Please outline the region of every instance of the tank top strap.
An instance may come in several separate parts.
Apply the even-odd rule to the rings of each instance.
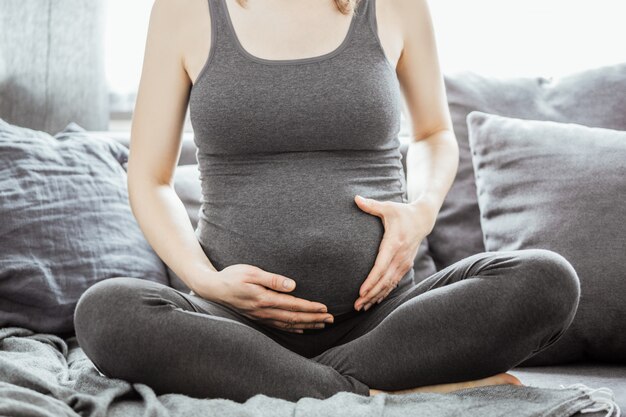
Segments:
[[[371,46],[372,42],[376,44],[380,43],[377,24],[376,13],[376,0],[361,0],[358,6],[358,12],[362,21],[361,28],[361,34],[360,38],[363,39]]]
[[[213,50],[221,50],[228,53],[246,53],[239,41],[231,19],[226,0],[208,0],[211,25],[211,56],[216,52]],[[375,10],[375,0],[360,0],[356,6],[348,32],[343,43],[352,44],[372,41],[372,34],[377,42],[377,32]]]
[[[208,0],[209,6],[211,25],[211,35],[212,39],[211,44],[211,48],[216,50],[221,49],[230,52],[236,52],[237,48],[237,39],[233,36],[236,36],[228,13],[227,6],[224,0]]]
[[[360,0],[364,3],[361,8],[363,10],[364,18],[363,20],[370,26],[373,33],[376,38],[378,38],[378,34],[376,14],[376,0]]]

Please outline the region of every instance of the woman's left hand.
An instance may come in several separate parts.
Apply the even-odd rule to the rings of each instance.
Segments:
[[[436,217],[436,212],[431,205],[426,202],[401,203],[389,201],[381,201],[355,196],[355,201],[358,207],[365,212],[382,218],[384,233],[373,268],[361,286],[359,292],[360,296],[355,302],[354,307],[358,311],[364,306],[366,311],[375,303],[379,303],[393,290],[404,275],[413,267],[415,258],[422,240],[432,231]]]

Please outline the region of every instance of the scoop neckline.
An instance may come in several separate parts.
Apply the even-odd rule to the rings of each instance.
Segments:
[[[226,20],[236,47],[243,55],[253,61],[269,65],[285,65],[300,64],[318,62],[335,56],[341,52],[347,47],[354,31],[355,23],[357,15],[353,12],[348,30],[341,43],[334,49],[324,54],[310,57],[287,59],[278,59],[280,60],[262,58],[254,55],[247,51],[242,45],[236,32],[225,0],[219,0],[223,8]]]

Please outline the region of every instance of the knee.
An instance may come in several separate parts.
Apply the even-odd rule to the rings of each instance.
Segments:
[[[137,285],[137,281],[142,281],[135,278],[117,277],[100,281],[90,287],[82,294],[77,303],[74,313],[74,324],[76,336],[79,345],[100,371],[106,375],[110,374],[107,363],[110,363],[109,357],[114,355],[114,348],[119,345],[119,341],[129,337],[132,339],[132,334],[125,334],[132,331],[132,324],[129,315],[131,311],[137,309],[138,303]]]
[[[516,277],[522,285],[521,291],[538,313],[551,322],[555,321],[556,326],[561,328],[570,326],[578,307],[580,296],[580,280],[574,268],[568,260],[560,254],[551,250],[535,248],[515,251],[518,262],[518,273]]]
[[[136,282],[137,278],[118,277],[101,280],[88,288],[80,297],[77,303],[74,313],[74,326],[78,337],[91,335],[100,333],[107,328],[110,328],[120,323],[114,318],[126,307],[133,303],[129,300],[135,295]]]

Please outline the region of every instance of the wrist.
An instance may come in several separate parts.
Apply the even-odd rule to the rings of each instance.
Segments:
[[[219,284],[219,271],[215,270],[212,266],[201,265],[188,272],[185,277],[185,281],[187,285],[194,293],[212,301],[216,301],[218,297],[220,285]]]
[[[428,232],[430,233],[434,227],[441,204],[433,198],[424,195],[409,203],[409,204],[414,210],[417,216],[423,219],[426,219],[426,222],[429,226]]]

